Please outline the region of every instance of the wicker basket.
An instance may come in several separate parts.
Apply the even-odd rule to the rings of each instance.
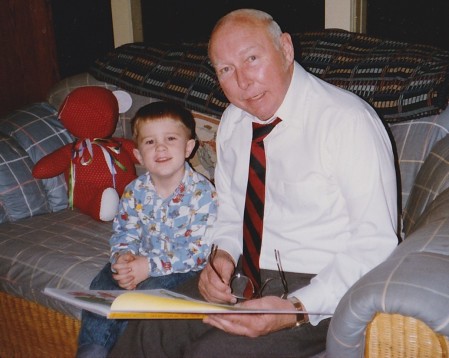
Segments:
[[[378,313],[368,327],[366,340],[365,353],[365,358],[444,358],[448,358],[449,342],[448,337],[437,334],[424,323],[417,319],[396,314],[392,314]]]
[[[77,347],[77,338],[80,325],[79,321],[55,311],[44,307],[38,304],[13,296],[0,291],[0,357],[5,358],[10,358],[14,357],[21,358],[45,358],[62,358],[66,357],[74,358]]]

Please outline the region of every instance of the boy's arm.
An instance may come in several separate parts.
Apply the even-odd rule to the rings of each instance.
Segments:
[[[110,245],[110,263],[114,265],[118,257],[126,253],[138,254],[140,245],[142,232],[141,225],[136,224],[139,220],[138,215],[135,209],[135,202],[131,184],[125,189],[125,190],[120,200],[119,206],[119,210],[113,221],[113,230],[114,232],[109,241]]]

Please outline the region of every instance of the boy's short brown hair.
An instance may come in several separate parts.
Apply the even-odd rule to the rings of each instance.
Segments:
[[[180,121],[185,126],[188,137],[188,139],[196,139],[195,126],[195,121],[191,112],[180,104],[174,102],[164,101],[158,101],[145,105],[138,110],[131,121],[131,125],[134,141],[137,143],[139,132],[139,124],[147,121],[164,119],[167,118]]]

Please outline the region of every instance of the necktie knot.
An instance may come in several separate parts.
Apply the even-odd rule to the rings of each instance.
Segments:
[[[275,126],[281,122],[281,118],[276,118],[274,121],[268,124],[252,122],[253,130],[253,134],[252,141],[259,142],[263,141],[266,136],[270,133]]]

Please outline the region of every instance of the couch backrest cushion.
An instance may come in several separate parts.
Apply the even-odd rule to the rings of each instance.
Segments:
[[[161,43],[155,44],[131,43],[121,46],[95,61],[89,71],[97,79],[108,82],[135,93],[163,100],[170,100],[179,102],[191,110],[219,117],[229,104],[218,82],[213,68],[208,58],[207,51],[207,43],[185,43],[177,44]]]
[[[394,122],[423,117],[439,113],[447,106],[449,94],[449,52],[435,47],[388,40],[342,30],[329,29],[319,32],[308,32],[291,34],[296,49],[295,58],[309,71],[327,81],[357,94],[371,104],[385,121]],[[119,47],[96,60],[89,72],[97,79],[111,83],[135,93],[164,100],[176,100],[192,110],[219,117],[229,103],[221,90],[207,54],[207,43],[155,44],[131,43]]]
[[[398,154],[398,158],[401,176],[401,187],[402,209],[406,207],[413,184],[420,169],[435,143],[445,137],[449,132],[449,107],[440,114],[417,119],[392,123],[389,126],[393,136]]]
[[[0,132],[7,136],[11,136],[28,155],[32,165],[44,156],[52,152],[58,148],[73,141],[72,137],[58,119],[56,110],[47,103],[35,103],[12,112],[8,115],[0,119]],[[67,207],[68,201],[66,184],[63,175],[56,177],[42,180],[42,184],[45,189],[49,207],[51,211],[57,211]],[[22,173],[14,173],[19,176]]]
[[[348,90],[360,96],[373,106],[381,117],[387,122],[395,122],[428,116],[440,113],[448,105],[449,89],[449,51],[430,46],[391,40],[348,31],[333,29],[318,32],[306,32],[291,35],[297,51],[296,56],[304,67],[314,74],[326,81]]]
[[[405,209],[403,217],[404,231],[406,236],[416,229],[415,225],[437,197],[449,187],[449,135],[436,144],[430,153],[427,159],[421,168],[417,176],[411,192],[409,200]]]
[[[45,189],[41,181],[34,179],[32,175],[32,171],[33,163],[23,148],[12,138],[0,133],[0,222],[13,221],[31,216],[50,212]]]

